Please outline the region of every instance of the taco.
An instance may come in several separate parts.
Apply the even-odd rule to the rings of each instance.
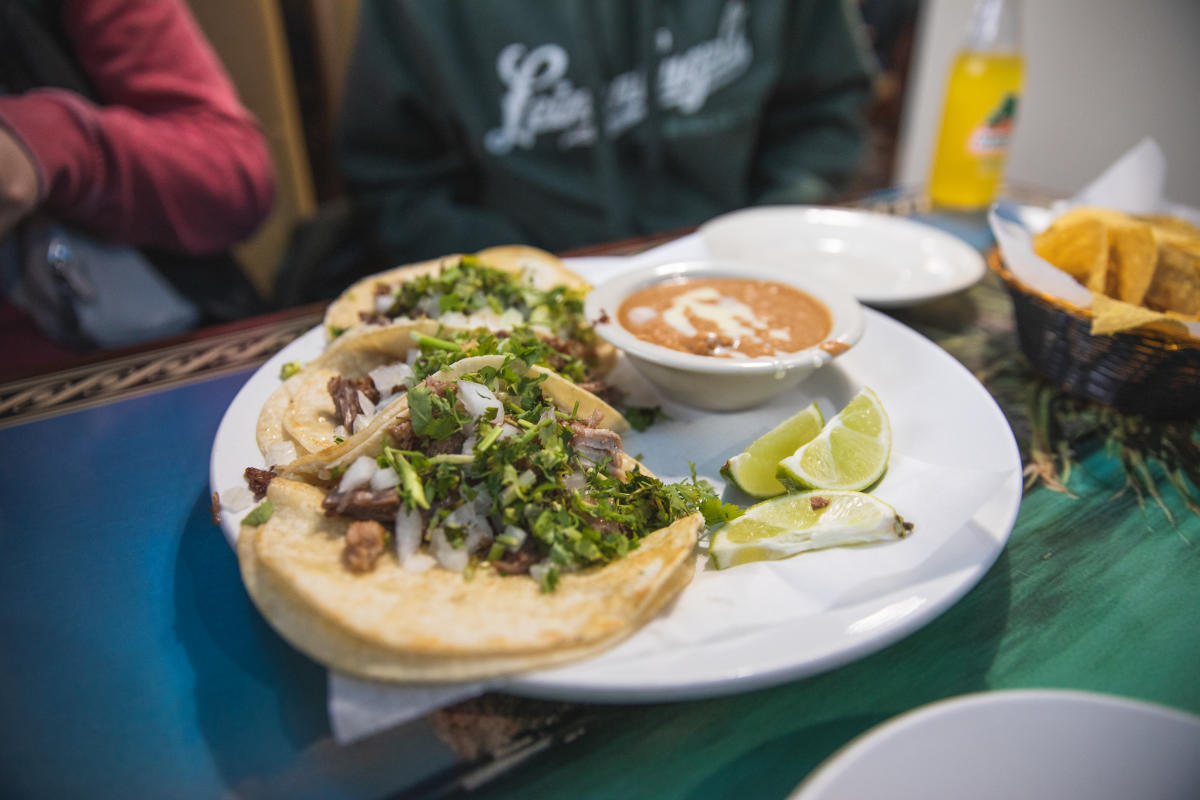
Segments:
[[[612,646],[647,622],[691,580],[702,517],[696,510],[715,495],[704,483],[664,485],[621,450],[622,418],[602,401],[553,373],[508,357],[491,356],[463,360],[409,390],[385,424],[377,420],[371,436],[299,459],[266,487],[270,517],[255,512],[239,533],[238,556],[248,593],[273,626],[298,648],[333,668],[370,678],[417,682],[475,679],[558,664]]]
[[[548,335],[570,340],[583,335],[592,343],[595,339],[583,317],[583,298],[590,286],[551,253],[527,246],[503,246],[490,248],[471,255],[456,254],[375,274],[353,284],[328,306],[324,320],[326,334],[331,340],[363,325],[383,325],[408,322],[417,319],[433,319],[448,326],[508,329],[520,324],[535,325]]]
[[[372,326],[339,336],[321,356],[285,379],[260,410],[256,431],[258,446],[270,465],[286,465],[300,455],[325,450],[359,433],[412,386],[457,360],[482,355],[512,355],[526,364],[545,366],[594,393],[615,397],[616,391],[602,380],[611,363],[584,360],[596,353],[571,343],[543,337],[524,324],[509,331],[490,331],[485,328],[448,330],[427,319],[380,327]]]

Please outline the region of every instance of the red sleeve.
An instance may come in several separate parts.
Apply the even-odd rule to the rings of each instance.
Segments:
[[[221,250],[252,232],[270,210],[274,190],[270,158],[256,122],[239,101],[230,80],[182,0],[67,0],[63,7],[63,23],[78,60],[105,103],[99,106],[69,91],[46,89],[0,98],[0,123],[9,127],[31,152],[40,174],[40,202],[49,213],[133,244],[197,253]]]

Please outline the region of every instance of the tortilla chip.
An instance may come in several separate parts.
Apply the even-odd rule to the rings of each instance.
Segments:
[[[1187,239],[1192,239],[1200,241],[1200,229],[1188,221],[1171,215],[1156,214],[1150,215],[1138,216],[1134,218],[1147,223],[1157,230]]]
[[[1189,332],[1178,318],[1159,312],[1111,298],[1103,294],[1094,293],[1092,309],[1093,318],[1090,332],[1094,335],[1110,334],[1146,326],[1154,327],[1160,331],[1187,336]]]
[[[1154,234],[1157,245],[1157,268],[1143,300],[1151,308],[1163,311],[1173,311],[1189,316],[1200,315],[1200,238],[1195,239],[1156,229]]]
[[[1108,236],[1105,224],[1098,219],[1069,212],[1058,219],[1048,228],[1034,237],[1034,250],[1037,255],[1090,287],[1093,280],[1100,282],[1101,291],[1106,280],[1108,257]]]
[[[1116,286],[1108,286],[1107,294],[1119,300],[1136,305],[1141,304],[1154,276],[1158,254],[1158,248],[1152,228],[1146,224],[1131,221],[1130,223],[1109,226],[1109,280],[1114,282]]]

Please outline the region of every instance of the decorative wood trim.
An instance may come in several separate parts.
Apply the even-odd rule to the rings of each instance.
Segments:
[[[0,384],[0,428],[99,405],[211,377],[257,367],[301,334],[320,323],[323,314],[318,310],[256,327],[244,327],[151,350],[127,355],[46,375]]]

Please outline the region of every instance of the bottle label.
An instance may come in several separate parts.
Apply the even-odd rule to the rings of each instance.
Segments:
[[[1008,149],[1017,106],[1017,95],[1013,93],[1006,93],[997,105],[989,114],[985,121],[972,130],[967,142],[967,151],[976,158],[1001,157],[1005,155]]]

